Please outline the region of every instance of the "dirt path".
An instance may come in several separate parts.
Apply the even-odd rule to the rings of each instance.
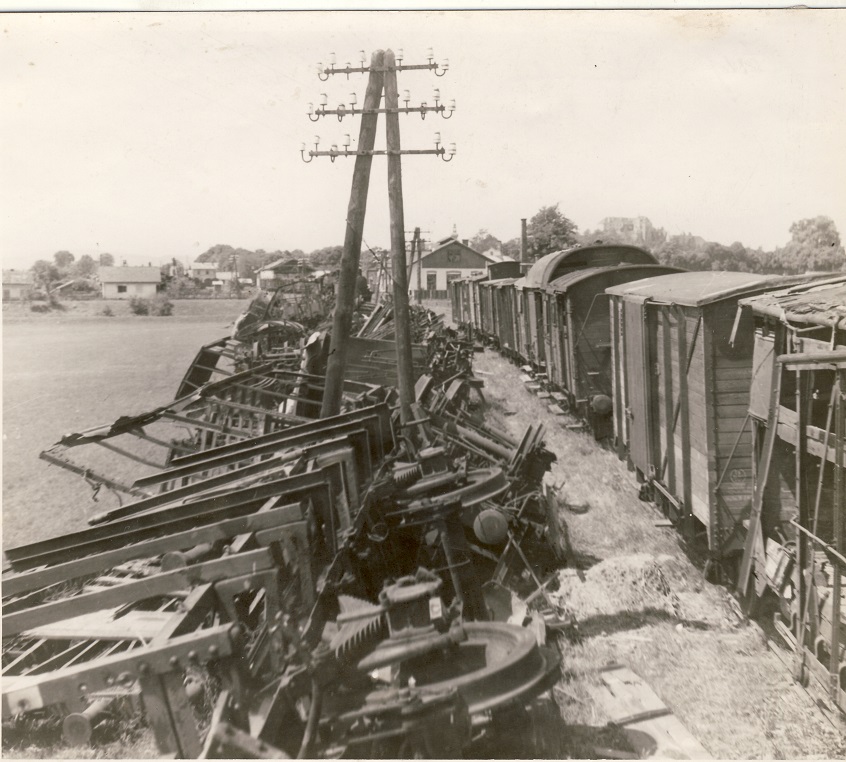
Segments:
[[[846,753],[845,727],[831,712],[827,717],[793,681],[757,628],[740,618],[725,588],[709,584],[688,558],[674,529],[655,527],[663,518],[654,507],[638,500],[636,481],[614,454],[598,446],[591,435],[569,430],[547,410],[547,404],[523,388],[518,369],[490,351],[475,357],[474,367],[484,380],[489,419],[517,435],[530,423],[545,422],[547,447],[559,457],[547,478],[559,488],[560,512],[568,528],[575,564],[582,573],[564,570],[556,597],[579,623],[558,640],[565,675],[555,692],[569,736],[563,751],[574,756],[593,756],[593,745],[609,746],[597,729],[608,720],[590,698],[588,687],[599,682],[596,670],[612,662],[627,665],[643,678],[715,758],[843,758]]]

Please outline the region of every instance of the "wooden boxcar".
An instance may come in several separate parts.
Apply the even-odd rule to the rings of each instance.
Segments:
[[[457,324],[462,325],[470,325],[469,294],[469,284],[467,279],[460,279],[449,282],[448,289],[451,305],[452,321]]]
[[[610,316],[606,288],[658,275],[680,272],[679,268],[653,264],[615,264],[606,266],[575,269],[554,279],[543,292],[543,322],[542,341],[549,385],[566,395],[570,408],[580,417],[589,422],[596,438],[602,439],[613,435],[612,411],[612,376]]]
[[[689,272],[661,276],[607,289],[611,299],[615,439],[639,477],[652,487],[653,497],[681,522],[687,534],[704,529],[712,561],[718,563],[743,549],[745,532],[742,522],[749,514],[753,486],[752,431],[748,414],[753,358],[751,321],[735,326],[738,300],[794,281],[772,276],[730,272]]]
[[[742,592],[754,583],[754,592],[759,596],[769,587],[781,601],[781,617],[775,624],[787,643],[797,651],[802,673],[817,677],[839,708],[846,711],[846,532],[846,275],[742,299],[740,305],[754,317],[753,371],[749,412],[752,419],[757,451],[757,479],[739,583]]]
[[[515,278],[505,278],[489,283],[492,294],[492,303],[495,316],[495,324],[496,332],[495,341],[499,350],[511,359],[518,359],[517,340],[517,330],[516,317],[517,313],[516,292],[513,284],[519,279]]]
[[[516,284],[521,337],[520,351],[524,360],[540,371],[545,372],[547,363],[547,343],[544,336],[547,330],[560,331],[562,325],[551,322],[545,315],[545,297],[547,289],[555,280],[575,271],[627,264],[654,265],[658,262],[650,253],[636,246],[620,244],[603,244],[599,243],[551,253],[537,260],[528,271],[524,279]]]
[[[512,279],[520,274],[520,262],[506,261],[489,264],[486,274],[451,281],[448,288],[454,322],[472,327],[476,331],[489,338],[496,336],[495,306],[492,302],[492,295],[489,289],[492,283],[504,279]]]

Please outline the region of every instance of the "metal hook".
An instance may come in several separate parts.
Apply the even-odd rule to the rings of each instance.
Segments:
[[[318,77],[320,81],[326,81],[329,79],[329,75],[326,70],[320,70],[318,73]]]
[[[301,153],[301,157],[304,163],[311,163],[313,160],[313,156],[311,152],[309,152],[309,157],[310,157],[307,161],[305,158],[305,151],[304,149],[299,153]]]
[[[320,115],[321,117],[321,113],[319,110],[313,114],[308,114],[310,121],[315,122],[319,121]]]

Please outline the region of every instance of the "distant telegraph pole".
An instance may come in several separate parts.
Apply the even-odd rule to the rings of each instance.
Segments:
[[[355,156],[356,160],[347,215],[347,225],[341,262],[326,379],[321,409],[321,418],[340,413],[348,339],[350,332],[360,255],[372,156],[387,155],[394,307],[398,368],[398,384],[402,422],[412,421],[411,405],[414,401],[414,390],[408,296],[408,282],[405,242],[401,168],[401,155],[406,154],[433,154],[448,162],[457,153],[453,143],[448,150],[441,144],[440,132],[435,134],[435,149],[401,149],[398,114],[419,113],[423,119],[428,112],[439,113],[448,120],[456,109],[454,100],[447,106],[441,102],[440,91],[435,89],[433,95],[434,106],[423,102],[418,106],[410,106],[409,90],[403,92],[403,106],[399,105],[397,72],[407,70],[429,70],[442,77],[449,69],[448,61],[436,64],[430,48],[426,64],[403,64],[403,51],[377,51],[372,54],[370,66],[365,66],[366,58],[364,51],[360,51],[360,66],[337,67],[333,53],[328,67],[318,64],[318,77],[324,82],[333,74],[370,73],[363,108],[357,108],[356,94],[351,94],[349,108],[344,104],[329,110],[327,94],[321,94],[321,105],[316,109],[309,103],[308,117],[314,122],[325,116],[336,115],[341,122],[345,116],[362,115],[358,148],[352,151],[349,133],[345,135],[342,150],[334,143],[329,150],[319,148],[320,138],[316,136],[313,149],[307,151],[304,142],[300,149],[302,160],[309,164],[315,156],[328,156],[333,163],[338,156]],[[379,113],[386,114],[387,145],[385,150],[373,150]],[[385,93],[385,107],[379,107],[383,89]]]

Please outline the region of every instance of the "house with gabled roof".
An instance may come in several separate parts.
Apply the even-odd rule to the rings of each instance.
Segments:
[[[504,261],[510,261],[510,258],[492,250],[481,253],[471,248],[467,239],[459,240],[455,235],[439,240],[433,250],[423,255],[419,262],[415,260],[411,268],[411,273],[408,284],[410,290],[416,294],[419,285],[424,297],[448,299],[448,284],[461,278],[485,275],[489,265]]]
[[[12,269],[2,271],[2,292],[4,301],[19,300],[23,299],[33,289],[34,283],[32,273],[28,271],[20,271]]]
[[[119,267],[100,267],[98,273],[101,284],[103,297],[110,299],[128,299],[134,297],[149,298],[155,296],[161,282],[161,271],[159,267],[145,266],[123,266]]]

